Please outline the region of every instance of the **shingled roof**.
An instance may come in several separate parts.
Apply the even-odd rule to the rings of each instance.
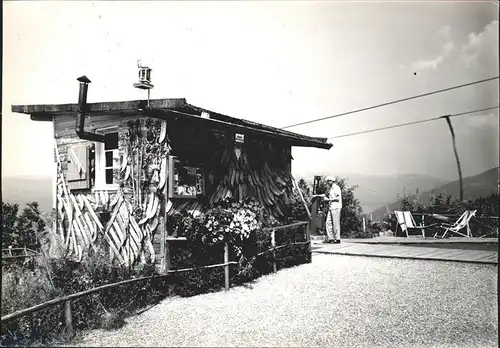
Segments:
[[[257,133],[264,136],[269,136],[281,139],[288,142],[293,146],[313,147],[327,149],[331,148],[332,144],[328,143],[326,138],[311,137],[242,119],[228,116],[189,104],[183,99],[158,99],[150,100],[150,108],[145,108],[145,100],[138,100],[118,102],[108,102],[90,103],[86,105],[86,112],[89,116],[107,114],[119,114],[123,115],[134,114],[141,114],[146,117],[155,117],[165,119],[178,119],[195,122],[203,122],[208,128],[230,129],[253,133]],[[79,108],[79,104],[44,104],[40,105],[12,105],[11,110],[16,113],[31,114],[31,119],[37,121],[51,121],[56,117],[72,113],[76,114]],[[209,114],[209,118],[200,117],[203,111]]]

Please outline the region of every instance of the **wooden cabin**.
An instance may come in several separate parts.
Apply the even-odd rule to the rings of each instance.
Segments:
[[[242,198],[251,196],[262,204],[268,212],[278,219],[283,219],[286,213],[286,203],[292,189],[291,164],[291,146],[298,146],[328,149],[332,146],[325,139],[306,136],[213,112],[187,103],[185,99],[166,99],[114,102],[86,103],[86,84],[77,104],[41,105],[12,105],[12,112],[27,114],[35,121],[53,122],[55,143],[55,160],[58,164],[56,192],[56,229],[75,258],[80,259],[93,246],[98,234],[103,235],[109,245],[110,257],[125,265],[150,259],[163,264],[165,243],[181,239],[166,228],[169,214],[181,210],[200,211],[227,197]]]

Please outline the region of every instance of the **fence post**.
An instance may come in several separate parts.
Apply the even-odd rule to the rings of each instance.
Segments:
[[[163,274],[167,274],[169,271],[171,267],[171,263],[170,246],[169,242],[166,240],[165,239],[164,254],[164,261]]]
[[[392,221],[392,214],[390,213],[388,213],[389,225],[392,231],[393,226]],[[395,237],[397,237],[398,227],[398,223],[396,219],[395,227],[393,235]]]
[[[271,242],[273,250],[273,272],[277,272],[276,258],[275,249],[276,242],[275,241],[275,229],[272,229],[271,236]]]
[[[362,218],[363,231],[365,234],[366,230],[366,220],[364,214]]]
[[[308,250],[310,254],[312,250],[311,241],[311,221],[309,221],[309,222],[306,226],[305,224],[306,236],[307,239],[305,239],[309,242],[308,246]]]
[[[64,303],[64,313],[65,323],[66,333],[71,336],[75,335],[74,334],[74,331],[72,319],[71,300],[66,300]]]
[[[307,262],[310,263],[312,262],[312,251],[311,232],[311,221],[308,221],[310,222],[306,225],[304,225],[305,229],[306,239],[307,242],[308,240],[308,247],[307,251],[308,253],[307,258]]]
[[[425,215],[426,214],[422,213],[422,226],[425,226]],[[426,229],[422,228],[422,234],[425,239],[425,230]]]
[[[166,275],[169,270],[170,266],[170,262],[166,260],[170,258],[170,254],[168,249],[169,247],[167,240],[168,233],[166,223],[166,219],[163,215],[162,220],[162,225],[163,227],[161,231],[160,238],[160,265],[161,273]]]
[[[225,271],[225,290],[228,291],[230,287],[229,276],[229,251],[228,244],[226,241],[224,248],[224,259],[225,267],[224,265]]]

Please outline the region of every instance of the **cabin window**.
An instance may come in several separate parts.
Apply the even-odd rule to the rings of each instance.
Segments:
[[[170,161],[169,166],[170,170],[169,177],[169,198],[194,198],[205,193],[204,176],[203,170],[201,168],[183,164],[175,156],[170,156]]]
[[[106,143],[96,143],[96,165],[95,176],[96,174],[95,183],[95,189],[102,190],[117,190],[119,186],[118,180],[119,162],[118,139],[118,132],[116,128],[105,131],[99,131],[104,134],[106,138]]]

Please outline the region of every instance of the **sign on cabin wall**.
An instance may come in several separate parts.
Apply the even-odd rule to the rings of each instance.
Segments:
[[[235,143],[239,144],[243,144],[244,142],[244,138],[245,140],[244,134],[236,133],[235,136]]]

